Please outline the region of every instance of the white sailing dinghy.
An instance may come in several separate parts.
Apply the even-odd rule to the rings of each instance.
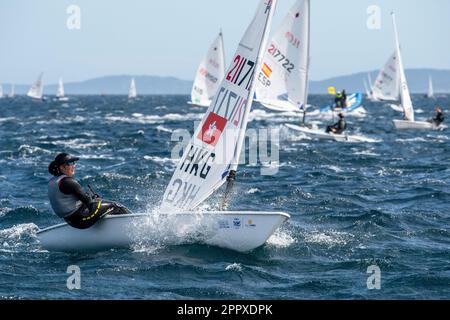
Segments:
[[[308,77],[309,73],[310,53],[310,0],[298,0],[291,9],[283,21],[281,26],[270,41],[264,56],[261,69],[257,77],[256,92],[256,99],[265,107],[274,111],[294,111],[298,112],[303,111],[303,123],[305,120],[305,114],[304,110],[307,105],[309,85]],[[289,129],[306,134],[315,138],[339,141],[346,141],[359,142],[362,140],[367,141],[367,138],[357,137],[345,135],[339,135],[329,134],[319,130],[290,124],[285,124]]]
[[[282,111],[304,112],[307,105],[310,52],[310,6],[309,1],[297,1],[284,19],[281,26],[274,35],[269,43],[264,55],[261,69],[257,75],[257,80],[255,92],[256,100],[268,109],[275,111]]]
[[[31,87],[28,92],[27,95],[29,97],[36,100],[43,100],[43,73],[40,73],[37,80],[36,81]]]
[[[128,248],[137,242],[141,242],[144,235],[151,239],[157,236],[156,243],[167,240],[169,245],[181,243],[190,237],[200,238],[202,243],[243,252],[250,251],[264,244],[280,225],[289,218],[288,214],[277,212],[206,212],[192,211],[228,180],[228,192],[236,173],[254,93],[254,75],[259,66],[277,0],[261,0],[256,14],[240,43],[231,66],[221,84],[218,92],[186,149],[165,192],[161,206],[159,215],[136,214],[120,216],[108,216],[89,229],[85,230],[74,229],[65,224],[48,228],[38,232],[38,237],[43,247],[49,250],[66,251],[99,250],[114,248]],[[162,228],[167,234],[161,236],[159,232]]]
[[[0,84],[0,99],[3,98],[4,94],[3,93],[3,86],[4,85]]]
[[[15,91],[14,93],[15,89],[15,85],[13,84],[11,84],[10,92],[8,96],[10,98],[14,98],[15,96]]]
[[[372,99],[375,101],[395,101],[399,100],[399,93],[400,79],[396,51],[389,58],[384,67],[380,71],[373,85],[372,90]]]
[[[432,78],[430,75],[429,77],[428,92],[426,96],[429,99],[433,99],[434,97],[434,91]]]
[[[438,127],[433,123],[425,121],[415,121],[414,110],[404,70],[400,47],[399,39],[396,22],[395,14],[391,12],[393,24],[395,36],[396,53],[397,61],[397,67],[399,71],[400,83],[400,90],[401,104],[403,108],[404,116],[405,120],[393,120],[394,127],[399,130],[413,129],[418,130],[416,129],[428,130],[437,129]]]
[[[209,107],[213,98],[217,91],[225,74],[225,56],[222,31],[218,36],[210,47],[206,56],[201,62],[197,70],[196,77],[192,88],[190,104],[202,107]]]
[[[64,86],[63,83],[63,79],[61,78],[59,78],[59,80],[57,92],[56,96],[58,101],[65,102],[65,101],[69,101],[69,98],[65,96]]]
[[[137,97],[137,92],[135,80],[136,79],[132,78],[130,85],[128,98],[129,100],[136,99]]]

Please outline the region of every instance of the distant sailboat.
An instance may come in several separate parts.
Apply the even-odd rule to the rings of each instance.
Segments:
[[[1,83],[0,86],[0,99],[3,98],[3,87]]]
[[[67,101],[70,99],[67,97],[65,97],[64,87],[63,83],[63,79],[61,78],[59,78],[58,88],[56,96],[59,102],[60,101]]]
[[[429,76],[429,81],[428,92],[426,97],[430,99],[434,98],[434,91],[432,78],[433,77]]]
[[[310,6],[309,1],[297,1],[294,5],[269,43],[263,59],[262,68],[257,75],[256,88],[255,92],[257,101],[270,110],[279,111],[291,111],[298,112],[306,110],[308,94],[309,60],[310,62]]]
[[[404,116],[404,120],[393,120],[394,127],[399,130],[412,129],[435,129],[437,128],[433,123],[425,121],[415,121],[414,108],[411,99],[406,77],[405,75],[401,53],[400,46],[399,37],[394,13],[391,13],[392,17],[393,24],[395,36],[396,56],[397,67],[399,71],[400,81],[400,90],[401,104],[403,108]]]
[[[8,96],[10,98],[14,98],[15,94],[15,88],[14,84],[11,84],[10,92]]]
[[[135,80],[136,79],[132,78],[130,86],[128,98],[131,99],[129,100],[137,98],[137,92],[136,87]]]
[[[380,71],[372,87],[371,94],[372,92],[371,101],[396,101],[399,99],[400,89],[400,75],[398,67],[396,52],[390,56],[385,65]]]
[[[203,107],[209,107],[210,104],[220,85],[220,82],[223,78],[225,74],[225,57],[222,32],[220,32],[218,36],[210,47],[206,56],[202,61],[198,69],[191,93],[191,104]]]
[[[372,94],[370,88],[369,90],[369,86],[371,89],[371,85],[370,84],[368,85],[366,80],[364,77],[363,81],[364,89],[365,89],[366,97],[367,99],[372,100]]]
[[[33,99],[39,100],[43,100],[43,73],[41,73],[38,77],[38,79],[33,84],[29,90],[27,94],[27,96]]]

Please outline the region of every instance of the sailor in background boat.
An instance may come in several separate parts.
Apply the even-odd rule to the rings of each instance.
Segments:
[[[339,109],[341,110],[347,107],[347,95],[345,90],[341,91],[343,92],[337,92],[335,96],[334,107],[335,109]]]
[[[428,121],[429,122],[435,124],[437,127],[441,125],[444,121],[444,115],[442,110],[438,105],[435,110],[436,112],[436,116]]]
[[[339,120],[336,124],[328,126],[326,132],[326,133],[341,134],[346,130],[347,125],[343,113],[339,113]]]
[[[48,184],[48,195],[53,210],[58,216],[62,218],[71,226],[78,229],[86,229],[92,226],[107,214],[126,214],[130,213],[126,208],[119,204],[112,202],[103,200],[95,193],[91,189],[91,194],[86,193],[76,179],[73,177],[75,173],[76,163],[80,158],[74,157],[66,153],[60,153],[50,164],[48,168],[49,173],[53,175]]]

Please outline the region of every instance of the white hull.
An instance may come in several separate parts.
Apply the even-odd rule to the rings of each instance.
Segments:
[[[100,251],[116,248],[126,249],[141,245],[176,245],[190,243],[200,243],[243,252],[248,252],[263,245],[281,224],[291,217],[287,214],[276,212],[215,212],[193,213],[183,213],[159,215],[137,214],[117,216],[107,216],[92,227],[85,230],[75,229],[64,223],[39,231],[37,235],[43,248],[50,251],[69,252]]]
[[[67,97],[59,97],[58,96],[57,101],[64,102],[70,101],[69,100],[69,98]]]
[[[187,104],[190,105],[197,107],[208,108],[210,106],[211,102],[211,101],[207,103],[202,104],[200,103],[195,103],[191,101],[188,101]]]
[[[348,135],[340,134],[342,135],[336,134],[327,133],[324,131],[315,129],[311,129],[290,124],[286,124],[287,127],[295,131],[303,133],[313,138],[316,138],[322,140],[331,140],[339,142],[362,142],[375,143],[380,141],[360,136]]]
[[[424,121],[418,121],[398,120],[393,120],[394,127],[398,130],[437,130],[441,127],[439,125],[439,127],[432,123]]]

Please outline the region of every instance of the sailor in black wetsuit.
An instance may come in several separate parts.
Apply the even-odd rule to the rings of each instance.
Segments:
[[[436,116],[430,120],[429,121],[429,122],[434,123],[437,127],[441,125],[444,121],[444,115],[441,108],[439,106],[435,108],[436,114]]]
[[[88,195],[77,181],[73,177],[75,170],[76,163],[80,158],[70,156],[66,153],[61,153],[50,164],[48,169],[50,174],[54,176],[49,182],[48,187],[48,194],[52,208],[57,215],[65,220],[70,225],[75,228],[82,229],[86,229],[92,226],[103,217],[108,214],[126,214],[130,213],[126,208],[119,204],[112,202],[103,200],[96,194]]]
[[[339,120],[336,124],[328,126],[326,132],[326,133],[341,134],[345,131],[347,126],[343,113],[339,113]]]

